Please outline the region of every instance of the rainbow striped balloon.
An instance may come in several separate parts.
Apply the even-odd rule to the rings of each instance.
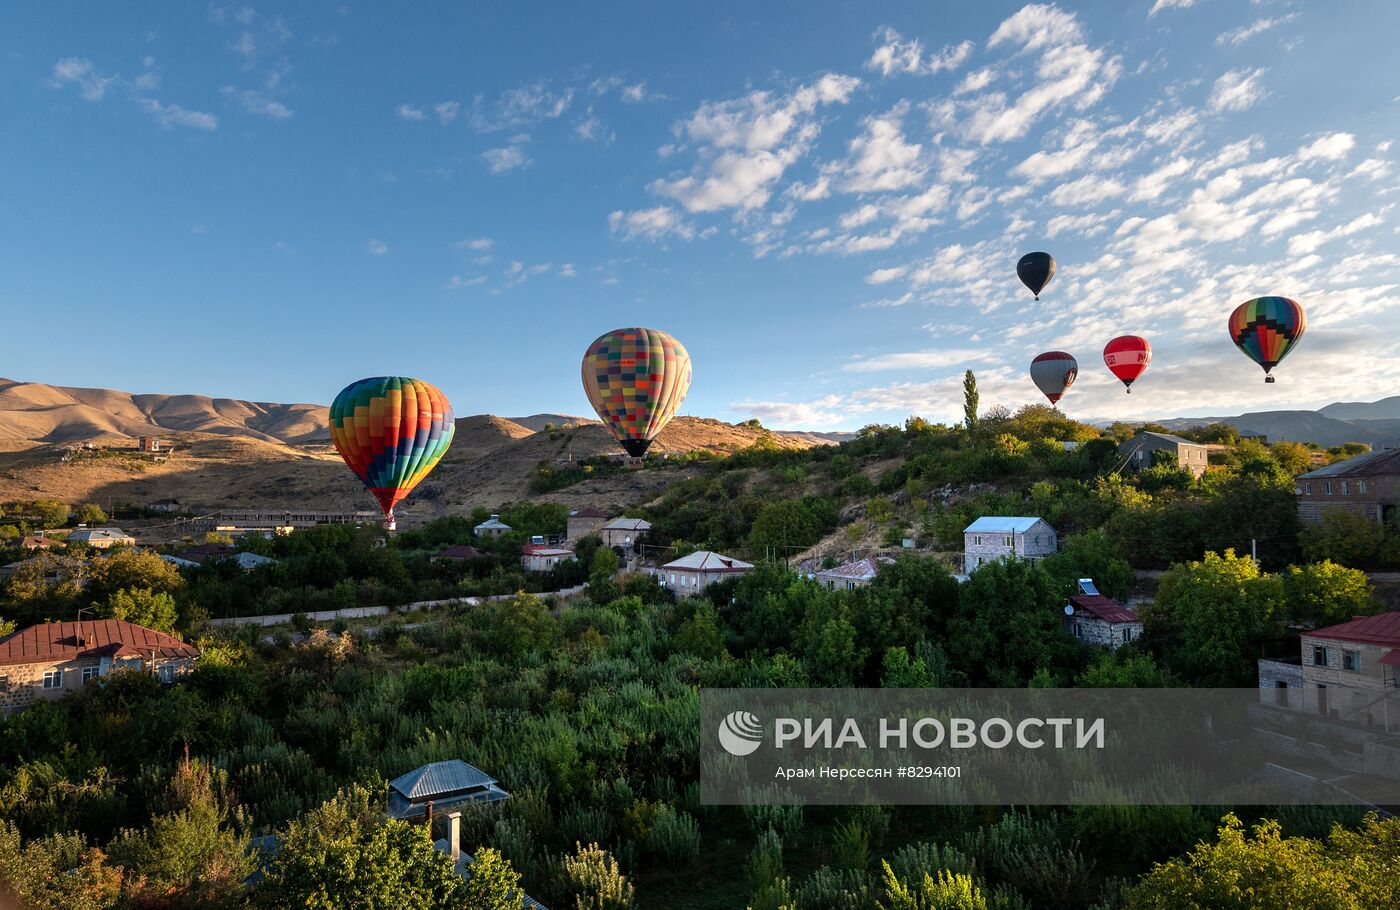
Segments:
[[[632,327],[613,330],[601,336],[589,346],[582,361],[582,381],[591,404],[629,455],[639,458],[678,410],[688,391],[691,380],[691,361],[685,347],[669,334],[655,329]]]
[[[330,408],[330,427],[334,445],[349,467],[377,499],[392,529],[394,509],[434,468],[451,445],[455,432],[454,412],[446,396],[432,384],[406,377],[374,377],[354,382],[339,393]]]
[[[1228,325],[1231,338],[1239,349],[1263,368],[1266,375],[1265,382],[1274,382],[1271,371],[1292,349],[1305,332],[1307,320],[1305,310],[1295,301],[1286,297],[1269,296],[1252,299],[1238,306],[1230,316]]]

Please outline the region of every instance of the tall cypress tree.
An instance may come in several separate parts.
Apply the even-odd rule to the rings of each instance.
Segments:
[[[978,410],[979,398],[975,376],[971,369],[966,371],[963,383],[965,401],[964,406],[965,421],[968,431],[975,430],[978,422]]]

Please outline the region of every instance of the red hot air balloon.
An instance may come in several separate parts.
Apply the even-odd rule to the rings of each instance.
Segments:
[[[1104,347],[1104,361],[1113,374],[1124,383],[1128,393],[1131,393],[1131,385],[1144,372],[1151,360],[1152,352],[1150,343],[1144,338],[1134,335],[1124,335],[1113,339]]]
[[[1050,351],[1036,356],[1030,364],[1030,373],[1033,381],[1050,402],[1055,406],[1077,377],[1077,363],[1074,357],[1067,353],[1059,351]]]

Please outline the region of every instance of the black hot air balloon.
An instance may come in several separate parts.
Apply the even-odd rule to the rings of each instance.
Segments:
[[[1033,293],[1035,300],[1039,300],[1039,293],[1050,281],[1055,273],[1056,265],[1054,258],[1046,252],[1032,252],[1022,256],[1017,265],[1017,273],[1019,278]]]

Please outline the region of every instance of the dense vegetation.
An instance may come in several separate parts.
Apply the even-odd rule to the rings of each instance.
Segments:
[[[1379,609],[1353,554],[1318,532],[1299,536],[1291,481],[1307,451],[1226,439],[1214,470],[1198,480],[1168,464],[1122,476],[1115,439],[1042,408],[982,415],[974,432],[911,420],[904,428],[871,428],[843,447],[789,453],[762,446],[716,462],[635,511],[656,522],[656,544],[729,550],[761,560],[756,571],[675,603],[646,576],[616,576],[617,558],[592,539],[556,578],[525,578],[514,562],[523,540],[563,530],[563,509],[524,503],[502,513],[515,532],[495,542],[472,539],[479,516],[443,519],[379,545],[372,529],[328,528],[239,544],[279,561],[250,573],[220,562],[181,572],[149,553],[47,553],[79,560],[82,583],[27,569],[6,582],[0,615],[27,621],[87,607],[197,637],[204,655],[187,681],[172,688],[130,671],[0,721],[0,877],[34,908],[199,907],[518,907],[521,889],[557,908],[921,908],[1374,907],[1400,902],[1400,825],[1344,809],[1074,807],[1025,811],[1000,807],[705,807],[698,802],[698,690],[702,687],[857,686],[1156,686],[1253,684],[1253,658],[1287,643],[1289,632]],[[939,554],[905,555],[867,588],[830,592],[786,569],[783,557],[837,532],[856,542],[914,537],[934,550],[954,550],[969,519],[989,513],[1042,514],[1064,534],[1062,552],[1039,563],[990,563],[959,585]],[[385,780],[428,762],[459,757],[497,776],[513,798],[466,814],[462,832],[475,874],[463,884],[420,827],[384,820]],[[1093,652],[1065,632],[1059,608],[1077,577],[1093,576],[1107,593],[1126,598],[1138,567],[1167,566],[1140,640],[1112,654]],[[396,616],[365,626],[208,634],[203,616],[270,613],[517,590],[515,597],[449,608],[410,629]],[[442,546],[472,542],[488,555],[463,563],[433,561]],[[564,603],[529,593],[588,578],[589,592]],[[270,833],[279,843],[275,856],[255,848]]]

